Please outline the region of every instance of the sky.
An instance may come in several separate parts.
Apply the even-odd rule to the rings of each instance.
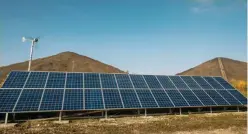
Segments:
[[[140,74],[163,74],[172,75],[183,71],[216,57],[225,57],[242,61],[247,61],[246,56],[247,51],[246,44],[246,0],[103,0],[18,0],[1,0],[0,9],[0,66],[3,66],[24,61],[29,60],[30,42],[21,42],[22,36],[40,37],[40,41],[34,51],[34,59],[57,54],[65,51],[69,51],[84,55],[116,67],[122,70]]]

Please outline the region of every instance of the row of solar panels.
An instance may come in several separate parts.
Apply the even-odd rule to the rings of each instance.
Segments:
[[[110,74],[88,73],[73,73],[51,72],[26,72],[12,71],[8,76],[2,88],[141,88],[160,89],[164,88],[165,89],[180,89],[178,90],[191,89],[234,89],[230,84],[220,77],[216,77],[186,76],[178,76],[144,75],[120,74]]]
[[[27,112],[50,111],[58,111],[65,110],[63,111],[80,110],[92,110],[115,109],[127,109],[150,108],[160,108],[183,107],[191,107],[198,106],[196,107],[209,106],[225,106],[232,105],[236,106],[241,105],[247,105],[247,99],[243,96],[236,90],[171,90],[157,89],[153,90],[147,89],[136,89],[130,88],[132,89],[22,89],[24,90],[16,89],[0,89],[0,113],[10,112]]]

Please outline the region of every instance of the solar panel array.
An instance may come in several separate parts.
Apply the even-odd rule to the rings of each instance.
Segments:
[[[51,111],[64,111],[87,110],[123,109],[156,108],[190,107],[230,106],[247,105],[247,98],[234,88],[226,81],[220,77],[185,76],[173,76],[151,75],[118,74],[88,73],[51,72],[36,72],[12,71],[8,76],[0,91],[0,112],[3,113],[28,112]]]

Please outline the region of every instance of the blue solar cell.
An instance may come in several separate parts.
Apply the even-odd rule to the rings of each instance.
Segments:
[[[240,101],[243,105],[247,105],[247,98],[242,95],[239,91],[235,90],[228,90],[234,97]]]
[[[157,77],[164,89],[176,89],[176,88],[169,78],[168,76],[157,76]]]
[[[48,73],[49,72],[30,72],[30,74],[26,84],[25,83],[25,88],[44,88],[46,81]]]
[[[133,88],[131,81],[128,75],[126,74],[115,74],[117,81],[119,89],[120,88]]]
[[[224,89],[222,86],[211,77],[204,77],[205,80],[215,89]]]
[[[83,90],[85,91],[85,109],[104,109],[103,100],[101,89],[87,89]]]
[[[221,77],[214,77],[214,79],[220,83],[225,89],[236,89]]]
[[[222,95],[221,96],[227,100],[231,105],[242,105],[239,101],[234,98],[230,93],[227,92],[229,91],[223,90],[217,90],[218,93]]]
[[[151,91],[154,96],[154,97],[156,100],[160,108],[161,107],[174,107],[174,106],[170,100],[168,96],[162,88],[162,90],[158,89],[154,90],[151,90]]]
[[[179,91],[184,97],[186,99],[190,106],[204,106],[202,104],[193,93],[191,90],[179,90]]]
[[[214,89],[200,76],[192,76],[192,77],[202,88],[203,89]]]
[[[158,106],[155,100],[150,91],[151,90],[145,89],[136,89],[137,94],[140,100],[141,104],[143,108],[154,108],[158,107]]]
[[[136,94],[134,90],[135,89],[122,89],[121,88],[120,93],[122,97],[123,103],[125,108],[140,108],[141,106],[138,99]]]
[[[224,100],[226,99],[224,99],[214,90],[205,90],[206,93],[219,105],[229,105],[229,103]]]
[[[63,110],[80,110],[84,109],[83,106],[83,97],[84,99],[83,93],[83,89],[66,89],[65,92],[65,96],[64,101]]]
[[[142,76],[143,75],[130,75],[131,80],[135,88],[148,88],[144,79]]]
[[[87,88],[101,88],[100,83],[100,81],[99,74],[93,73],[85,73],[84,76],[84,87]]]
[[[8,76],[8,77],[4,83],[2,87],[3,88],[23,88],[24,85],[28,76],[29,72],[24,72],[12,71]]]
[[[176,107],[189,106],[182,96],[179,92],[178,90],[166,90],[166,92],[171,99],[174,104]]]
[[[66,75],[65,73],[55,72],[50,72],[49,75],[48,80],[46,86],[46,88],[64,88],[65,84],[65,79]]]
[[[175,85],[177,88],[177,89],[182,90],[189,89],[182,79],[178,76],[169,76],[169,77]]]
[[[181,77],[188,86],[192,89],[201,89],[201,87],[189,76],[181,76]]]
[[[44,89],[23,89],[22,93],[16,106],[14,110],[14,111],[18,112],[16,111],[38,111],[39,106]]]
[[[47,110],[51,111],[56,110],[61,110],[62,106],[63,96],[64,90],[62,89],[45,89],[45,90],[42,100],[40,108],[40,111],[44,111]]]
[[[83,88],[83,75],[85,74],[81,73],[67,73],[66,88]]]
[[[148,83],[149,88],[152,88],[150,89],[155,88],[162,88],[156,77],[153,75],[143,75],[145,80],[146,80],[147,85]]]
[[[106,109],[117,108],[123,108],[119,92],[117,89],[103,89],[103,94],[104,98],[105,106]]]
[[[0,112],[12,112],[13,109],[18,98],[21,91],[21,89],[0,89]]]
[[[195,94],[201,101],[205,106],[212,106],[216,105],[214,101],[202,90],[192,90]]]
[[[117,88],[117,86],[114,74],[100,74],[101,78],[102,88]]]

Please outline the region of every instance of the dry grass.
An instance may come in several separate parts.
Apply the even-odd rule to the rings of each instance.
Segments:
[[[242,134],[246,133],[246,114],[242,112],[243,113],[232,113],[208,114],[198,114],[182,116],[172,115],[158,116],[138,117],[111,118],[107,120],[101,119],[88,119],[72,120],[72,122],[68,124],[55,124],[50,121],[31,121],[21,124],[16,127],[12,128],[0,128],[0,133],[9,133],[14,134],[27,133],[25,134],[44,133],[48,134],[51,133],[63,133],[68,134],[75,133],[86,133],[93,134],[97,133],[106,134],[123,134],[125,133],[132,134],[171,133],[180,134],[199,133],[203,134],[207,133],[211,133],[215,134],[220,133],[233,133]]]

